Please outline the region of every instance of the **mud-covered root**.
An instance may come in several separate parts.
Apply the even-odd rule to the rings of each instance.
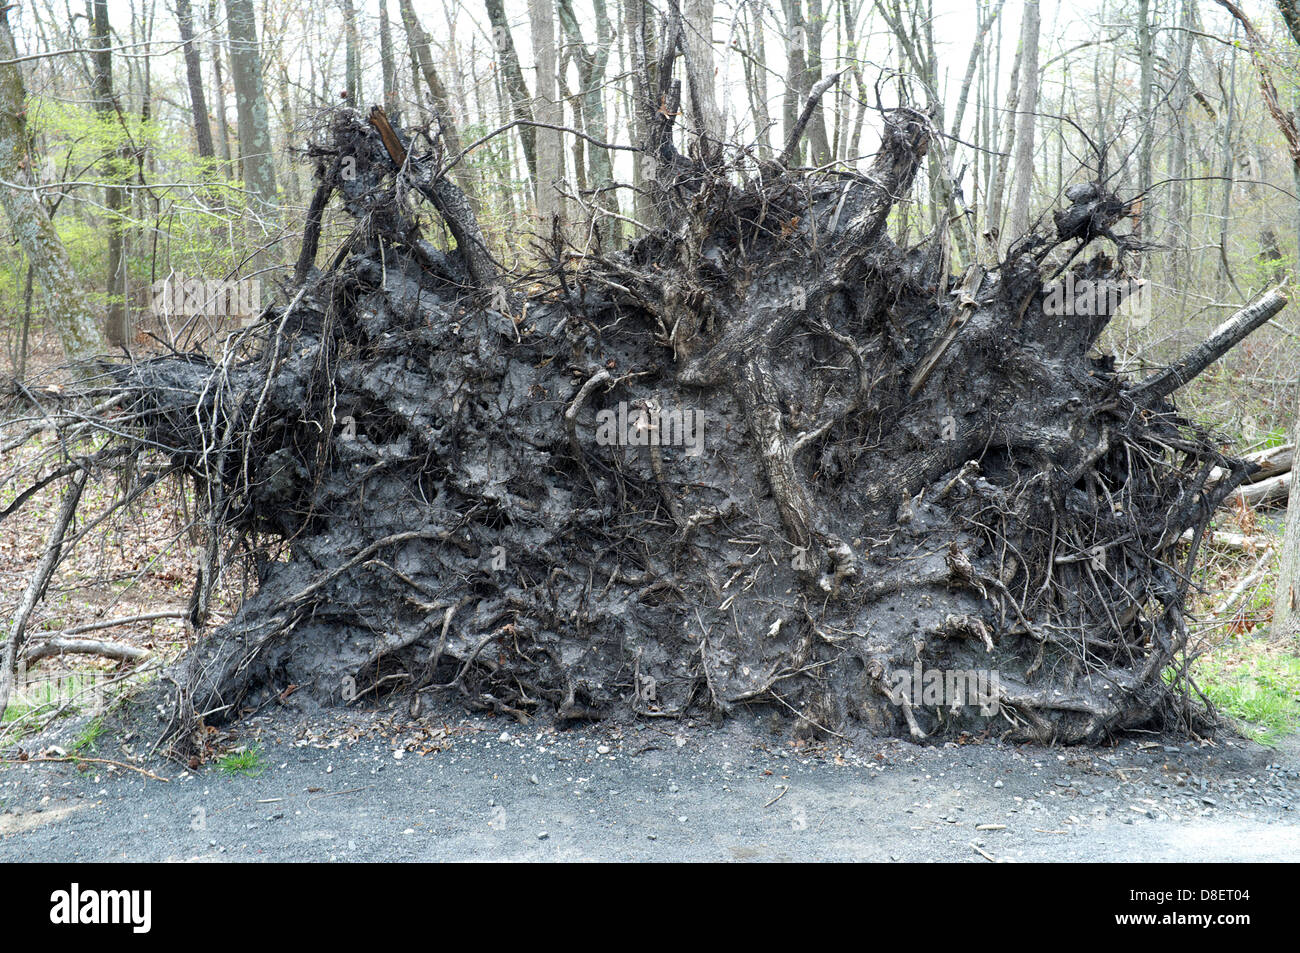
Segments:
[[[869,731],[932,738],[963,731],[1080,743],[1139,724],[1189,727],[1200,711],[1184,667],[1186,592],[1199,538],[1218,503],[1247,473],[1171,405],[1170,394],[1282,306],[1271,294],[1162,376],[1133,383],[1091,349],[1111,314],[1060,315],[1050,301],[1063,270],[1102,289],[1129,281],[1104,254],[1076,264],[1077,235],[1023,242],[1009,259],[950,274],[941,235],[903,250],[885,230],[891,207],[906,195],[931,135],[926,117],[905,109],[886,114],[882,149],[865,175],[726,168],[663,150],[661,225],[615,256],[558,255],[550,273],[512,276],[495,269],[451,184],[410,156],[402,133],[345,109],[331,114],[313,151],[321,191],[340,191],[357,228],[324,268],[316,268],[311,220],[296,295],[213,361],[166,359],[117,369],[120,402],[132,422],[114,438],[131,447],[160,447],[201,485],[221,563],[242,551],[256,567],[258,585],[232,622],[206,635],[174,670],[172,730],[184,740],[206,719],[234,717],[273,699],[360,705],[392,691],[445,694],[517,717],[665,717],[767,704],[815,732]],[[440,252],[420,234],[409,198],[415,193],[448,220],[458,247]],[[354,158],[355,178],[337,174],[342,157]]]

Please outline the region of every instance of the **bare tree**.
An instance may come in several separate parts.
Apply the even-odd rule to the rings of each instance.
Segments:
[[[1000,128],[995,122],[993,130],[992,151],[997,154],[988,189],[988,208],[985,227],[982,236],[986,244],[986,251],[990,257],[997,258],[1001,243],[1009,154],[1013,146],[1019,105],[1020,87],[1019,79],[1023,62],[1023,47],[1019,47],[1015,56],[1008,86],[1007,98]]]
[[[378,0],[381,66],[383,85],[383,101],[385,112],[400,124],[400,120],[397,78],[387,0]]]
[[[212,31],[211,54],[213,69],[213,89],[218,138],[217,146],[220,157],[228,167],[233,158],[228,121],[227,104],[225,94],[225,80],[223,75],[221,44],[216,34],[217,16],[216,0],[210,0],[208,15],[208,25]]]
[[[462,150],[462,142],[447,89],[434,63],[432,51],[427,35],[416,16],[411,0],[399,0],[403,24],[416,62],[428,88],[438,124],[443,144],[449,158],[459,156]],[[477,213],[479,206],[478,194],[469,165],[459,161],[451,171]]]
[[[502,0],[484,0],[493,33],[494,42],[499,58],[514,118],[526,124],[519,127],[519,137],[530,177],[536,182],[536,128],[528,124],[533,121],[531,96],[524,78],[518,55],[505,14]]]
[[[607,126],[604,100],[606,69],[614,38],[613,26],[609,18],[605,0],[593,0],[596,24],[596,44],[590,48],[583,38],[571,0],[560,0],[558,5],[560,21],[577,61],[581,85],[582,113],[584,130],[590,138],[575,143],[575,147],[585,146],[588,162],[589,184],[593,208],[607,213],[603,222],[598,222],[596,248],[611,246],[610,239],[621,236],[621,227],[616,217],[619,209],[614,183],[613,165],[609,150],[598,143],[607,141]]]
[[[652,99],[650,90],[656,79],[654,49],[654,29],[647,16],[648,0],[622,0],[624,28],[628,46],[628,67],[631,74],[630,91],[631,104],[629,116],[633,142],[641,146],[647,142],[658,105]],[[655,209],[646,185],[650,176],[650,160],[642,151],[633,152],[633,184],[635,188],[636,221],[649,225],[655,220]]]
[[[770,159],[772,155],[771,130],[772,121],[769,112],[767,99],[768,95],[767,71],[762,4],[759,0],[745,0],[740,20],[740,28],[746,40],[742,57],[742,66],[754,127],[754,133],[761,159]]]
[[[1154,49],[1151,18],[1150,0],[1137,0],[1140,83],[1139,103],[1141,118],[1138,147],[1139,193],[1145,197],[1151,189],[1153,172],[1153,147],[1155,126],[1153,112],[1154,68]],[[1146,212],[1138,212],[1134,225],[1134,234],[1140,238],[1144,231]],[[1142,208],[1147,207],[1144,201]]]
[[[344,19],[345,61],[345,89],[348,98],[354,105],[361,106],[360,99],[361,76],[359,42],[356,20],[356,12],[353,0],[340,0]]]

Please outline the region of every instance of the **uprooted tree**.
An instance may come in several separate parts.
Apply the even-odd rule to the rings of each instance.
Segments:
[[[650,143],[658,225],[614,255],[570,254],[556,228],[549,269],[508,276],[493,259],[445,157],[423,154],[382,115],[343,108],[324,114],[310,152],[318,183],[291,294],[212,358],[178,354],[111,366],[111,383],[89,392],[97,410],[68,418],[107,435],[101,449],[46,475],[69,480],[69,518],[86,480],[153,453],[193,482],[209,527],[191,610],[201,629],[215,575],[252,539],[282,539],[283,558],[256,560],[257,587],[230,622],[201,638],[169,674],[169,732],[186,744],[201,719],[230,718],[287,689],[328,704],[437,691],[519,717],[550,710],[562,718],[714,712],[767,703],[811,730],[925,734],[986,729],[1024,739],[1089,742],[1131,725],[1193,725],[1203,712],[1187,675],[1185,607],[1200,536],[1216,506],[1248,473],[1170,403],[1171,394],[1284,306],[1276,292],[1241,312],[1180,361],[1145,381],[1126,380],[1093,346],[1114,311],[1068,316],[1047,305],[1054,281],[1085,279],[1095,288],[1128,287],[1122,267],[1103,252],[1079,259],[1127,210],[1101,181],[1073,190],[1050,235],[1024,236],[999,263],[952,276],[942,231],[914,248],[897,247],[885,228],[932,143],[929,118],[906,107],[883,112],[882,144],[868,172],[792,170],[785,161],[723,160],[707,143],[684,155],[672,143],[677,87],[665,78]],[[897,691],[896,672],[996,671],[996,704],[963,706]],[[329,262],[317,267],[321,213],[336,192],[356,225]],[[435,208],[455,242],[442,252],[421,234],[415,204]],[[43,563],[30,593],[49,580]]]

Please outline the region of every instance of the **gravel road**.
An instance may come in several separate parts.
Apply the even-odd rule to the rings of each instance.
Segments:
[[[1300,747],[1293,735],[1273,750],[1225,736],[1210,745],[1136,734],[1107,749],[1062,749],[982,743],[928,747],[879,738],[802,747],[764,723],[588,725],[566,730],[444,710],[417,720],[391,711],[306,714],[285,709],[244,722],[222,745],[256,745],[263,765],[257,776],[229,775],[210,763],[194,771],[158,758],[135,762],[170,780],[164,783],[110,765],[54,763],[0,766],[0,861],[94,861],[687,860],[730,861],[821,860],[914,861],[1219,861],[1300,859]],[[124,760],[148,746],[129,732],[99,739],[97,757]]]

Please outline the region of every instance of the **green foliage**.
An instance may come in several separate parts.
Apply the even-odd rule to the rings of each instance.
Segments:
[[[1236,721],[1243,733],[1262,744],[1271,745],[1280,737],[1300,726],[1300,657],[1271,650],[1266,643],[1255,641],[1232,646],[1232,651],[1203,656],[1192,665],[1193,676],[1208,698],[1224,713]]]
[[[102,715],[90,720],[71,746],[71,752],[75,754],[80,753],[94,753],[97,749],[99,740],[106,729]]]
[[[129,184],[120,222],[125,241],[128,282],[134,308],[148,308],[153,283],[175,273],[204,278],[223,278],[233,274],[245,260],[245,244],[242,225],[246,205],[242,191],[223,162],[203,159],[194,154],[190,135],[127,111],[102,116],[87,102],[31,95],[27,119],[33,143],[33,178],[50,185],[43,197],[75,271],[101,308],[106,306],[106,238],[110,214],[104,204],[104,186],[121,183]],[[0,265],[0,316],[12,321],[21,312],[27,261],[19,254]],[[41,291],[38,284],[34,304],[39,320]],[[142,178],[148,189],[139,188]]]
[[[234,775],[241,774],[250,777],[258,777],[265,769],[261,748],[254,746],[249,746],[226,754],[217,763],[218,769],[225,774]]]

